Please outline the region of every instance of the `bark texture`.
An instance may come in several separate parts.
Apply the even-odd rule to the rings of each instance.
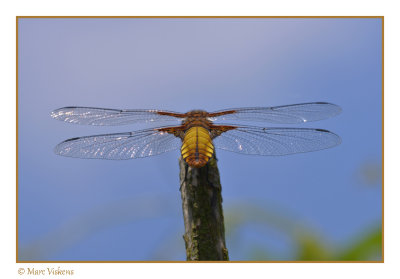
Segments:
[[[228,261],[228,251],[226,247],[225,238],[224,219],[223,215],[221,189],[220,178],[215,154],[203,168],[192,168],[181,158],[179,159],[180,171],[181,194],[185,229],[185,233],[183,236],[185,242],[187,259],[189,261]]]

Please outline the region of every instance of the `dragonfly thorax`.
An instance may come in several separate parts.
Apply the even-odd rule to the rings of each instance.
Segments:
[[[208,112],[207,112],[203,110],[191,110],[193,111],[189,111],[186,115],[186,118],[182,121],[182,125],[183,125],[186,131],[193,127],[199,126],[209,130],[212,123],[208,118]]]

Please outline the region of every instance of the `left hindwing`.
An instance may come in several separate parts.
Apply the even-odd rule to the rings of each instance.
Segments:
[[[55,153],[62,156],[84,158],[95,158],[121,160],[124,159],[131,159],[156,155],[169,151],[175,150],[179,148],[181,144],[181,140],[172,134],[160,130],[156,128],[157,129],[150,129],[133,132],[107,134],[81,137],[69,139],[59,144],[55,147]]]

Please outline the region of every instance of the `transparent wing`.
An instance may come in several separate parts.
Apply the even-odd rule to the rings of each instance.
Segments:
[[[263,107],[241,108],[218,111],[210,113],[210,118],[215,121],[220,120],[251,121],[259,121],[280,124],[293,124],[320,120],[335,116],[341,112],[341,108],[338,106],[330,103],[320,102],[313,103],[307,103],[290,105],[271,107]]]
[[[132,159],[156,155],[179,148],[181,144],[181,140],[173,135],[163,131],[159,131],[156,129],[150,129],[134,132],[108,134],[89,136],[69,139],[57,145],[54,150],[56,154],[64,156],[82,158],[114,159],[115,160]]]
[[[341,141],[340,137],[333,133],[326,130],[319,129],[297,128],[266,128],[247,126],[241,126],[223,133],[214,139],[213,141],[216,148],[239,153],[257,155],[284,155],[314,151],[329,148],[338,145]]]
[[[141,122],[180,121],[183,116],[181,113],[157,110],[124,110],[100,108],[82,107],[65,107],[53,111],[50,117],[66,122],[78,124],[91,125],[123,125]]]

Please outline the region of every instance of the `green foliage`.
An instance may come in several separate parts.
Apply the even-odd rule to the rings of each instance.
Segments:
[[[336,258],[332,254],[332,250],[328,249],[321,239],[314,235],[310,232],[304,233],[297,237],[296,236],[297,246],[297,254],[295,260],[304,261],[321,261],[332,260],[332,258]]]
[[[376,260],[381,260],[382,256],[382,230],[380,226],[373,229],[359,239],[356,238],[348,243],[348,247],[338,254],[337,257],[339,260],[348,261],[353,261]]]
[[[225,214],[227,237],[231,241],[227,245],[234,245],[240,242],[240,232],[243,228],[252,224],[257,224],[275,230],[281,235],[285,235],[290,245],[293,252],[291,256],[284,255],[280,255],[278,251],[274,251],[267,245],[260,243],[247,245],[247,249],[245,249],[245,255],[241,255],[242,259],[257,261],[266,261],[270,260],[287,261],[379,261],[382,257],[382,230],[380,224],[375,225],[358,233],[346,242],[333,245],[330,241],[315,230],[316,229],[306,225],[299,225],[297,221],[274,210],[270,210],[253,204],[239,204],[229,207],[225,210]]]

